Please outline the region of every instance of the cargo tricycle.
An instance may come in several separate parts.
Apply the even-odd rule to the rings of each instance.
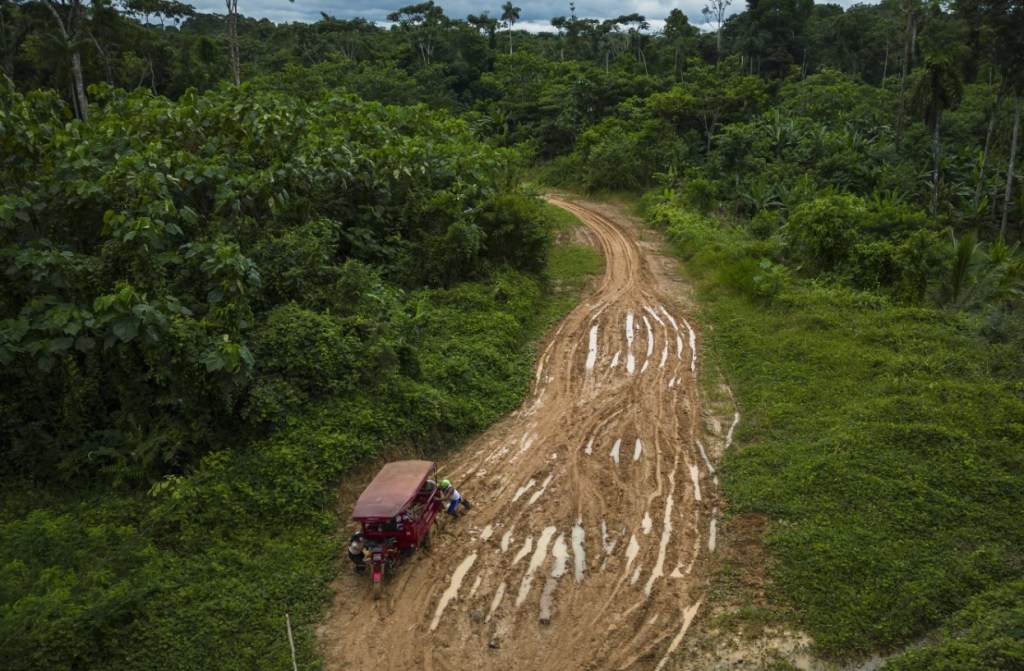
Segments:
[[[365,547],[368,552],[374,598],[380,598],[384,575],[392,573],[405,557],[421,547],[429,548],[431,543],[431,528],[442,507],[439,490],[436,485],[436,463],[429,461],[412,460],[387,463],[361,494],[353,511],[353,519],[360,523]]]

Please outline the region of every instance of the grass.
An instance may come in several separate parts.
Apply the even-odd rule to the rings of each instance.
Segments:
[[[988,344],[984,316],[891,304],[874,296],[793,280],[768,300],[752,295],[736,269],[757,268],[756,245],[739,240],[733,227],[714,240],[716,224],[706,219],[700,226],[699,245],[674,237],[700,285],[701,319],[715,328],[705,329],[709,368],[719,368],[732,385],[742,417],[733,451],[726,456],[721,481],[731,514],[764,513],[771,521],[765,542],[773,558],[768,586],[779,616],[810,632],[823,655],[854,659],[873,651],[893,649],[949,626],[967,606],[1005,589],[1024,574],[1024,527],[1018,520],[1024,505],[1024,411],[1019,352]]]

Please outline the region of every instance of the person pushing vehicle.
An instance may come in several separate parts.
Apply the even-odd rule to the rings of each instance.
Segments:
[[[441,501],[446,505],[446,513],[454,517],[458,517],[462,514],[458,509],[460,504],[467,510],[472,508],[471,503],[466,499],[462,497],[460,493],[452,484],[448,479],[442,479],[439,484]]]

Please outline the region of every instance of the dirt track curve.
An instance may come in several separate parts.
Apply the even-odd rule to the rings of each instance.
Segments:
[[[672,658],[701,608],[706,593],[706,559],[716,546],[717,481],[714,465],[726,442],[720,430],[704,430],[718,422],[704,415],[698,382],[700,338],[692,319],[683,313],[653,252],[638,243],[633,225],[613,208],[550,197],[550,202],[578,216],[606,259],[606,270],[596,289],[550,335],[536,365],[533,388],[522,407],[479,437],[441,467],[475,508],[437,534],[432,551],[420,551],[388,580],[382,600],[372,601],[368,578],[343,570],[335,582],[335,602],[317,633],[327,670],[593,670],[674,668]]]

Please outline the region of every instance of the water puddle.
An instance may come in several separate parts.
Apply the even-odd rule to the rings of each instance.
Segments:
[[[535,479],[531,478],[527,484],[517,489],[515,494],[512,499],[512,503],[519,499],[522,495],[532,488],[536,483]]]
[[[659,306],[659,308],[669,321],[672,325],[674,330],[677,332],[680,330],[677,323],[673,316],[668,312],[664,306]]]
[[[528,505],[532,505],[538,500],[541,495],[543,495],[554,476],[553,472],[545,479],[541,486],[531,497],[528,502]]]
[[[689,342],[691,353],[691,363],[690,370],[695,371],[697,358],[696,345],[696,336],[694,331],[685,318],[682,320],[689,333]]]
[[[668,349],[667,345],[663,347],[662,354],[659,366],[659,368],[663,368],[666,364],[668,356]]]
[[[708,469],[710,474],[715,474],[715,469],[712,465],[705,451],[703,444],[698,440],[697,443],[700,453]]]
[[[639,580],[640,576],[642,572],[642,566],[638,565],[630,580],[630,584],[636,584]]]
[[[632,564],[639,552],[640,546],[634,534],[631,537],[626,552],[626,565],[624,571],[625,575],[629,573]]]
[[[645,360],[645,361],[640,371],[641,374],[645,372],[649,367],[650,362],[648,361],[650,360]]]
[[[551,576],[554,578],[559,578],[566,573],[569,553],[569,547],[566,542],[564,533],[558,536],[552,548],[552,555],[554,559],[554,564]]]
[[[482,530],[479,536],[479,541],[484,541],[488,540],[491,536],[493,532],[493,526],[489,524]]]
[[[617,351],[614,355],[612,360],[610,364],[611,369],[612,368],[616,367],[619,363],[620,355],[620,351]]]
[[[617,541],[608,542],[608,531],[606,522],[602,519],[600,523],[601,537],[602,547],[606,555],[610,555],[614,551]]]
[[[649,535],[652,528],[653,522],[648,511],[645,511],[644,518],[642,522],[642,530],[645,535]]]
[[[644,310],[649,313],[652,318],[660,325],[664,327],[664,322],[659,318],[654,310],[649,306],[644,305]]]
[[[590,329],[589,339],[588,354],[586,362],[586,369],[588,372],[593,370],[596,362],[597,354],[598,332],[598,325],[596,324]]]
[[[593,449],[594,437],[591,437],[587,444],[586,448],[584,450],[585,454],[589,455],[592,454]]]
[[[689,470],[694,489],[694,497],[697,502],[702,501],[699,479],[699,466],[689,466]]]
[[[524,558],[532,549],[533,545],[533,540],[531,535],[525,541],[523,546],[520,550],[515,556],[512,562],[513,565],[517,564],[520,560]]]
[[[634,452],[633,457],[633,462],[638,461],[641,455],[642,451],[642,441],[638,438],[635,442]]]
[[[552,609],[553,597],[559,578],[565,573],[568,559],[568,547],[565,541],[564,534],[560,534],[556,540],[552,550],[554,561],[553,569],[542,593],[540,603],[540,623],[545,624],[550,624]]]
[[[478,589],[483,579],[483,574],[477,576],[472,587],[471,588],[467,598],[470,599],[474,596]]]
[[[677,378],[673,377],[668,383],[668,388],[670,388],[670,389],[674,387],[677,381]]]
[[[477,553],[474,552],[466,557],[456,569],[452,576],[449,586],[442,595],[438,603],[436,611],[432,622],[430,626],[430,631],[436,630],[443,612],[451,600],[457,596],[458,591],[465,576],[477,559]]]
[[[733,421],[728,431],[726,440],[725,449],[727,450],[730,446],[732,442],[733,438],[734,431],[740,420],[740,414],[737,412],[735,412]]]
[[[664,566],[667,548],[671,536],[672,528],[671,518],[674,501],[672,497],[674,490],[674,475],[669,472],[670,490],[668,497],[667,495],[663,523],[663,528],[657,561],[644,588],[645,596],[649,596],[654,583],[657,578],[664,576]]]
[[[502,537],[501,544],[501,549],[503,553],[506,552],[510,544],[512,537],[513,529],[509,529]]]
[[[490,609],[485,619],[485,622],[489,622],[496,611],[502,600],[506,589],[506,583],[502,582],[497,589],[491,603]]]
[[[711,553],[715,552],[716,546],[717,518],[717,507],[713,507],[712,512],[712,517],[710,523],[708,544],[708,548]]]
[[[679,631],[672,641],[665,655],[655,668],[655,671],[660,671],[667,663],[670,657],[678,647],[697,613],[702,601],[698,602],[683,612],[683,622]]]
[[[645,315],[642,317],[646,327],[648,343],[647,346],[647,357],[650,358],[653,352],[654,346],[654,336],[653,329],[650,322]]]
[[[682,354],[684,347],[683,341],[681,336],[677,335],[676,339],[677,341],[677,358],[682,358]]]
[[[519,453],[525,452],[530,449],[533,444],[535,440],[536,436],[531,434],[524,439],[523,445],[519,451]]]
[[[556,527],[546,527],[542,532],[536,548],[531,558],[526,572],[522,580],[515,604],[517,608],[524,602],[527,597],[531,587],[534,574],[546,557],[548,548],[552,537],[556,531]]]
[[[610,453],[611,458],[615,464],[615,465],[619,465],[619,453],[622,440],[617,438]]]
[[[635,371],[635,357],[632,350],[633,346],[634,330],[634,317],[632,312],[628,312],[626,318],[627,361],[627,371],[631,376]]]
[[[582,525],[582,520],[578,520],[572,529],[571,533],[572,545],[574,560],[574,575],[577,582],[582,582],[585,567],[585,551],[584,547],[585,533],[584,529]]]

